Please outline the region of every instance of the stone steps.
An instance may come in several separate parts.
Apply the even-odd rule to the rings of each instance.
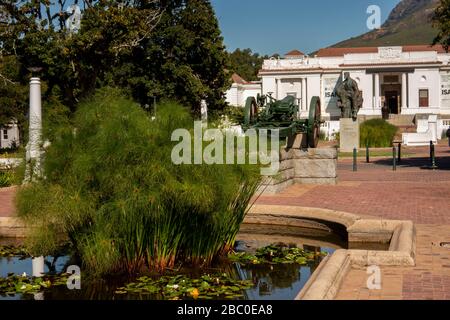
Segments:
[[[397,126],[398,128],[398,130],[395,136],[394,140],[397,141],[401,141],[403,133],[413,133],[417,132],[416,126],[412,125],[408,125],[406,126]]]
[[[392,124],[393,125],[400,127],[410,126],[414,126],[414,115],[392,115],[392,113],[389,117],[388,122]]]

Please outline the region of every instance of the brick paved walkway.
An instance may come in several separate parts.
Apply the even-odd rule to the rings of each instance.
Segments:
[[[338,169],[339,183],[335,186],[313,186],[295,185],[290,187],[279,195],[266,195],[259,198],[256,203],[270,205],[286,205],[323,208],[392,219],[404,219],[413,221],[420,224],[450,224],[450,147],[438,147],[438,162],[440,170],[432,171],[422,169],[429,161],[423,158],[414,158],[403,160],[395,172],[392,169],[391,161],[386,159],[379,159],[370,164],[362,163],[358,164],[358,172],[352,172],[352,161],[347,159],[340,160]]]
[[[428,148],[409,148],[407,152],[416,154],[412,158],[404,159],[396,172],[392,171],[392,159],[377,158],[370,164],[359,162],[358,171],[353,173],[351,159],[343,159],[339,161],[339,183],[335,186],[310,186],[298,185],[292,186],[279,195],[270,195],[259,197],[257,204],[315,207],[343,211],[362,215],[392,219],[412,220],[416,223],[417,233],[417,266],[413,268],[382,267],[382,290],[369,290],[366,283],[368,278],[365,270],[352,269],[345,279],[337,298],[341,300],[372,299],[443,299],[450,300],[450,248],[439,247],[441,242],[450,242],[450,148],[446,146],[439,146],[436,151],[439,170],[435,171],[425,170],[420,167],[429,164]]]
[[[0,188],[0,217],[6,217],[13,216],[15,213],[14,200],[14,196],[16,188],[15,187],[12,187],[8,188]]]
[[[439,247],[441,242],[450,239],[450,225],[420,225],[416,225],[417,230],[416,267],[383,267],[381,277],[381,290],[368,290],[367,283],[368,276],[366,270],[352,269],[344,280],[336,299],[341,300],[401,300],[450,300],[450,248]]]

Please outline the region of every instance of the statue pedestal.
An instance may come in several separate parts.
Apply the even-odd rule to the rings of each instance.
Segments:
[[[344,118],[340,120],[340,152],[353,152],[354,147],[358,150],[360,146],[360,127],[358,121],[354,121],[350,118]]]

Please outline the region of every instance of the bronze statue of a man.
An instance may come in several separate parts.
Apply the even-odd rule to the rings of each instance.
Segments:
[[[362,92],[359,90],[357,82],[351,78],[349,73],[347,71],[344,75],[344,80],[338,86],[336,91],[338,98],[338,106],[341,110],[341,118],[352,118],[355,122],[357,119],[357,115],[363,103]]]

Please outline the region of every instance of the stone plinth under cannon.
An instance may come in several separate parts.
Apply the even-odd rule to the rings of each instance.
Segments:
[[[337,150],[333,148],[318,148],[321,119],[321,105],[319,97],[312,97],[307,119],[301,118],[300,110],[295,98],[290,96],[282,100],[275,100],[269,95],[256,98],[248,98],[245,113],[245,129],[267,130],[268,133],[278,131],[280,139],[286,139],[286,145],[280,152],[279,171],[277,175],[265,178],[260,191],[267,193],[277,193],[289,186],[296,183],[301,184],[336,184],[337,178]]]

